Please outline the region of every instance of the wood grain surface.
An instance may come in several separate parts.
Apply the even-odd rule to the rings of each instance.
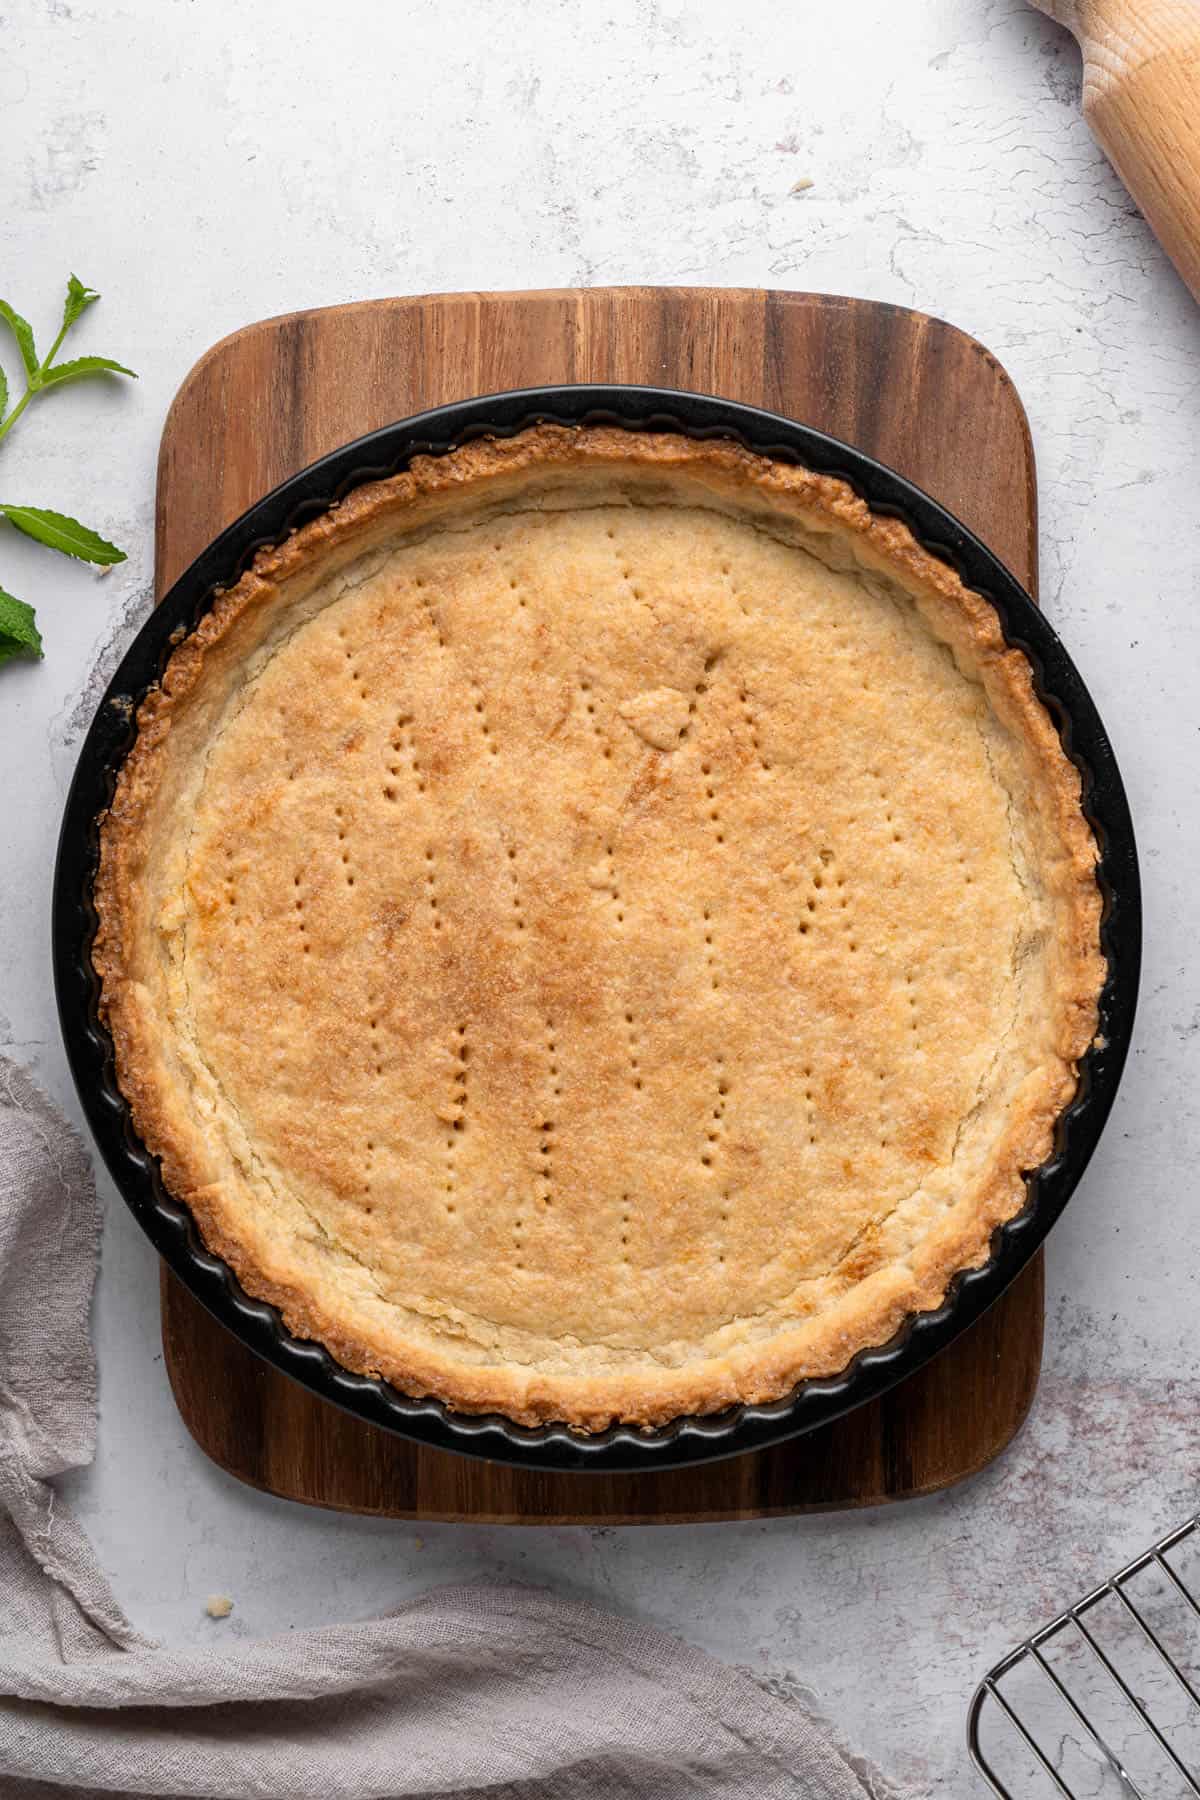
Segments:
[[[160,596],[212,537],[270,487],[343,442],[429,406],[513,387],[570,381],[628,381],[705,391],[772,408],[852,442],[915,480],[962,518],[1035,590],[1036,498],[1033,458],[1024,410],[1005,372],[981,344],[940,321],[888,305],[829,296],[727,290],[646,288],[436,296],[377,301],[288,316],[247,327],[212,348],[186,379],[165,424],[159,464],[156,570]],[[673,1522],[755,1517],[867,1504],[935,1491],[981,1469],[1011,1441],[1031,1405],[1040,1366],[1043,1318],[1043,1263],[1039,1255],[996,1306],[944,1354],[883,1399],[787,1446],[682,1471],[635,1477],[528,1473],[416,1446],[344,1415],[260,1361],[202,1309],[173,1277],[163,1274],[164,1359],[181,1414],[200,1447],[230,1474],[276,1494],[328,1507],[399,1517],[487,1522]]]

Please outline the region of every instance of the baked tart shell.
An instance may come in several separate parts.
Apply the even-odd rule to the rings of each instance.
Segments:
[[[538,426],[506,439],[481,439],[362,487],[255,560],[175,649],[144,700],[101,833],[93,959],[122,1094],[165,1183],[245,1288],[347,1368],[462,1411],[596,1432],[777,1401],[806,1379],[837,1376],[988,1259],[994,1232],[1026,1204],[1026,1175],[1046,1162],[1095,1035],[1104,977],[1097,843],[1083,811],[1080,775],[993,607],[895,518],[877,515],[841,481],[722,442],[607,427]],[[903,718],[902,663],[946,728],[938,750],[918,719],[893,760],[869,756],[870,722]],[[813,797],[835,788],[822,761],[866,718],[836,818]],[[978,901],[947,901],[946,809]],[[878,1052],[869,1143],[860,1088],[866,1052]],[[870,607],[873,635],[857,637],[850,591]],[[341,704],[347,729],[335,764],[327,719]],[[820,677],[807,714],[793,705],[810,667]],[[928,909],[946,903],[946,930],[929,933]],[[683,576],[695,582],[691,605],[672,602]],[[879,789],[869,821],[852,796]],[[306,711],[301,670],[322,690]],[[292,1084],[295,1116],[270,1096]],[[964,719],[961,757],[944,747]]]

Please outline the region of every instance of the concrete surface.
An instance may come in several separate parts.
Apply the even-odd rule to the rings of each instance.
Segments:
[[[1200,1140],[1200,958],[1196,958],[1200,446],[1200,318],[1077,116],[1078,60],[1070,39],[1015,0],[857,0],[781,7],[716,0],[426,0],[335,10],[308,0],[6,0],[0,22],[0,125],[5,173],[0,290],[48,333],[68,268],[104,291],[76,346],[121,357],[142,372],[136,388],[67,390],[36,408],[2,449],[3,495],[75,511],[129,548],[129,562],[102,581],[4,533],[0,583],[37,604],[48,647],[45,664],[0,671],[1,1039],[77,1117],[54,1017],[47,953],[48,901],[58,810],[94,697],[151,600],[153,456],[169,397],[199,352],[239,324],[279,311],[395,292],[618,282],[763,283],[858,293],[936,311],[981,337],[1009,367],[1028,405],[1040,461],[1044,600],[1093,686],[1125,767],[1143,846],[1149,948],[1136,1050],[1103,1149],[1049,1248],[1049,1329],[1044,1381],[1029,1429],[996,1468],[941,1499],[855,1516],[681,1530],[422,1529],[309,1513],[245,1492],[207,1465],[178,1424],[158,1361],[156,1260],[111,1190],[96,1322],[104,1387],[99,1459],[68,1491],[135,1621],[176,1643],[366,1615],[448,1577],[547,1581],[652,1620],[785,1684],[806,1684],[847,1735],[920,1795],[974,1792],[962,1742],[967,1696],[987,1661],[1048,1610],[1195,1506],[1200,1424],[1193,1160]],[[205,1617],[211,1592],[236,1598],[228,1622]]]

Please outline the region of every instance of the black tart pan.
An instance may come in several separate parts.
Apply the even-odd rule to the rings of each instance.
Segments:
[[[708,396],[645,387],[563,386],[485,396],[436,409],[360,438],[281,484],[220,535],[178,580],[130,645],[84,741],[65,808],[55,877],[52,928],[57,999],[67,1054],[89,1124],[119,1191],[162,1257],[195,1296],[250,1348],[321,1397],[374,1424],[429,1445],[536,1469],[609,1472],[663,1469],[749,1451],[816,1428],[884,1392],[939,1353],[995,1301],[1042,1243],[1082,1176],[1112,1106],[1128,1048],[1138,988],[1141,928],[1139,879],[1131,816],[1110,741],[1087,688],[1057,635],[1011,573],[944,508],[897,474],[823,433],[758,409]],[[211,606],[215,589],[231,584],[261,546],[275,544],[359,484],[396,473],[416,454],[440,454],[481,435],[506,436],[544,420],[564,424],[601,423],[734,439],[753,450],[842,478],[879,513],[900,517],[925,547],[954,566],[966,584],[993,602],[1007,640],[1028,655],[1038,691],[1083,779],[1084,807],[1101,849],[1098,878],[1104,897],[1103,947],[1108,963],[1096,1043],[1083,1060],[1078,1095],[1060,1121],[1051,1159],[1027,1176],[1028,1199],[1020,1214],[995,1232],[987,1265],[956,1277],[938,1310],[914,1316],[886,1345],[860,1353],[838,1378],[805,1381],[782,1401],[678,1420],[652,1431],[620,1426],[589,1437],[560,1426],[524,1428],[500,1416],[456,1414],[439,1401],[410,1399],[385,1382],[343,1369],[322,1346],[290,1335],[274,1307],[246,1296],[228,1265],[205,1249],[186,1207],[165,1191],[157,1162],[140,1141],[115,1078],[112,1043],[98,1016],[98,981],[90,959],[96,919],[91,896],[98,851],[98,824],[133,736],[132,714],[178,642]]]

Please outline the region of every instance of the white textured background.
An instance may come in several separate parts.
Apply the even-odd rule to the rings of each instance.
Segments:
[[[155,445],[172,392],[205,346],[247,321],[284,310],[398,292],[619,282],[696,282],[824,288],[912,304],[950,318],[991,345],[1024,393],[1040,461],[1044,600],[1094,688],[1123,762],[1141,834],[1149,949],[1136,1049],[1104,1147],[1049,1249],[1049,1333],[1044,1378],[1030,1427],[996,1468],[954,1493],[887,1512],[756,1525],[614,1531],[427,1528],[335,1518],[278,1504],[238,1487],[204,1462],[177,1421],[158,1360],[155,1258],[111,1191],[97,1318],[103,1389],[99,1461],[70,1491],[135,1621],[178,1642],[369,1614],[443,1578],[511,1577],[552,1583],[674,1628],[723,1657],[813,1688],[844,1731],[921,1794],[969,1792],[962,1723],[974,1679],[1020,1630],[1197,1504],[1200,1398],[1193,1170],[1200,1138],[1200,959],[1197,955],[1200,589],[1200,319],[1077,116],[1078,56],[1067,37],[1015,0],[802,0],[788,7],[727,0],[401,0],[340,8],[297,0],[0,0],[0,291],[48,332],[69,267],[104,292],[76,344],[133,362],[143,380],[124,391],[79,387],[41,403],[3,447],[3,496],[74,511],[130,549],[129,561],[103,582],[7,535],[0,539],[0,582],[39,606],[48,658],[0,672],[0,1038],[77,1117],[54,1019],[46,937],[58,810],[94,696],[149,604]],[[212,1590],[237,1598],[225,1625],[202,1616]]]

